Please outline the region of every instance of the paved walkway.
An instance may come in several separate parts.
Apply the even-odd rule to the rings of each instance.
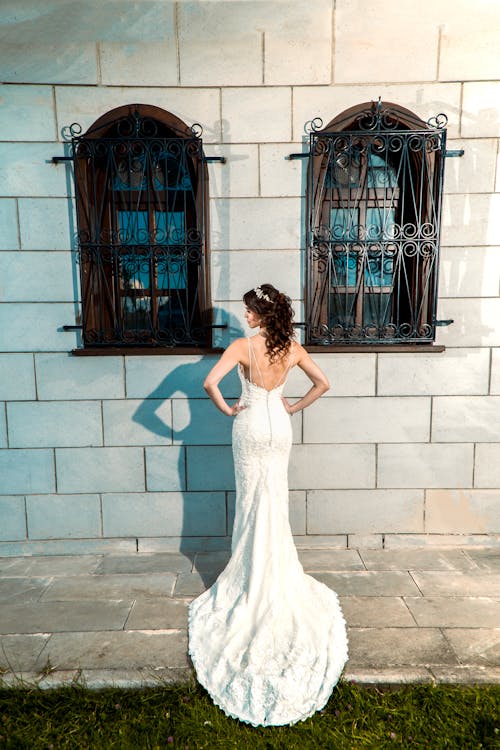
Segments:
[[[59,685],[75,679],[92,687],[108,685],[131,686],[188,680],[193,670],[187,655],[187,603],[213,582],[229,558],[227,551],[187,555],[175,553],[0,558],[0,679],[6,684],[19,684],[20,679],[45,686]],[[500,683],[500,550],[481,548],[365,550],[347,549],[298,549],[304,569],[338,592],[348,625],[350,656],[344,677],[364,683],[446,682],[455,683]]]

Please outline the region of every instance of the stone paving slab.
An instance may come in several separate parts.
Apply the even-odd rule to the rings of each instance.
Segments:
[[[19,576],[23,577],[27,576],[34,577],[78,575],[93,573],[101,561],[102,556],[94,555],[45,555],[47,556],[0,557],[0,575],[10,577]]]
[[[180,573],[176,582],[173,595],[174,597],[197,596],[214,583],[220,571],[215,571],[213,570],[202,573],[197,572],[189,573]]]
[[[445,637],[437,628],[392,628],[348,628],[349,648],[349,656],[348,667],[390,667],[459,664],[458,660]]]
[[[453,648],[462,663],[471,664],[487,664],[490,666],[500,666],[500,627],[496,629],[490,629],[484,628],[480,629],[460,628],[451,629],[447,628],[443,628],[443,632]]]
[[[452,574],[443,572],[425,571],[411,571],[411,575],[423,596],[481,596],[500,597],[500,573],[490,573],[483,570],[474,573],[464,573],[458,571]]]
[[[189,667],[187,652],[187,633],[175,630],[137,631],[58,633],[53,634],[35,662],[35,671],[43,668],[47,661],[56,669],[98,669],[112,665],[115,669],[144,668],[152,669]]]
[[[176,579],[176,574],[171,572],[165,573],[135,574],[117,574],[71,577],[55,579],[47,588],[42,597],[41,601],[53,601],[87,599],[132,599],[138,596],[171,596]]]
[[[410,549],[382,550],[360,550],[359,555],[367,570],[412,570],[417,569],[421,571],[430,570],[461,571],[477,570],[477,563],[461,550]]]
[[[3,670],[18,672],[32,669],[40,653],[50,637],[50,633],[39,633],[31,635],[18,634],[0,635],[0,678]]]
[[[298,556],[301,563],[306,571],[331,571],[354,570],[364,570],[365,566],[357,550],[329,550],[303,549],[298,551]]]
[[[136,600],[126,623],[126,630],[149,629],[181,629],[186,630],[188,623],[188,607],[189,601],[185,599],[157,599],[140,599]]]
[[[29,603],[11,605],[3,610],[0,616],[0,633],[11,634],[20,633],[61,632],[86,630],[90,631],[111,630],[119,630],[123,628],[132,606],[132,600],[126,601],[107,601],[103,600],[83,601],[61,601],[39,602],[33,605]]]
[[[380,597],[374,596],[340,596],[339,599],[347,625],[355,627],[380,627],[393,626],[414,628],[416,623],[410,611],[401,597],[384,597],[383,606],[381,606]]]
[[[20,602],[30,602],[34,603],[38,601],[51,582],[52,578],[4,578],[0,580],[0,623],[4,612],[11,603]]]
[[[480,665],[465,665],[453,666],[431,666],[429,670],[435,680],[440,683],[457,684],[500,684],[500,667],[496,667]]]
[[[122,556],[116,555],[103,557],[97,566],[94,572],[99,575],[122,574],[158,573],[175,572],[190,572],[193,567],[193,560],[186,556],[180,553],[167,553],[148,554],[144,554],[133,556]]]
[[[231,556],[230,550],[221,550],[219,551],[215,551],[204,553],[197,553],[194,561],[193,570],[195,572],[210,572],[215,571],[219,572],[223,570],[227,564]]]
[[[500,549],[493,550],[489,549],[484,549],[472,550],[467,550],[467,555],[482,569],[493,571],[500,572]]]
[[[310,574],[336,591],[339,595],[380,596],[390,596],[419,595],[419,590],[409,573],[397,571],[346,571],[344,572],[314,572]]]
[[[417,624],[422,627],[494,628],[500,625],[500,600],[487,597],[421,597],[404,597],[404,601],[414,617]]]

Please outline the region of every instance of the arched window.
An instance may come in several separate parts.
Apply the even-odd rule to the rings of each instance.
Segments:
[[[339,115],[324,128],[313,128],[310,137],[308,184],[307,338],[309,345],[431,343],[435,338],[438,260],[446,118],[441,115],[431,123],[426,123],[401,106],[380,102],[355,106]]]
[[[189,127],[173,115],[153,106],[134,104],[114,109],[97,120],[84,135],[79,135],[73,126],[73,152],[81,277],[83,343],[85,348],[120,347],[206,347],[211,345],[211,329],[207,247],[208,181],[199,126]]]

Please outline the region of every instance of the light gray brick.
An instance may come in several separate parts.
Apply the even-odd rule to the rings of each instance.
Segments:
[[[301,243],[301,202],[294,198],[253,198],[215,199],[211,200],[211,224],[212,246],[213,250],[296,250],[298,256]],[[235,256],[233,271],[237,269],[240,262]],[[281,288],[287,288],[282,281]],[[286,290],[293,297],[293,291]],[[279,222],[275,220],[279,212]],[[252,288],[251,280],[247,288]],[[286,272],[286,268],[282,266],[282,271]],[[262,276],[257,282],[262,282]]]
[[[232,143],[243,142],[279,142],[291,140],[291,90],[289,86],[266,88],[260,87],[234,87],[222,89],[222,111],[223,141]],[[254,116],[257,111],[259,116]]]
[[[90,446],[102,445],[101,407],[99,402],[91,401],[62,401],[58,402],[14,402],[8,404],[9,445],[14,448],[41,447],[63,447]]]
[[[283,288],[290,297],[297,299],[301,296],[300,279],[300,254],[295,250],[276,250],[271,253],[266,249],[249,250],[245,249],[235,251],[227,250],[212,252],[211,257],[213,296],[215,300],[221,300],[221,305],[228,300],[238,301],[243,308],[242,296],[246,291],[262,282],[263,277],[269,283],[273,283],[278,288]]]
[[[84,538],[100,537],[100,505],[98,495],[33,495],[26,498],[26,505],[28,525],[28,538],[33,539]]]
[[[424,494],[422,490],[373,490],[309,490],[307,497],[307,531],[312,534],[344,533],[353,534],[369,534],[391,532],[423,532]]]
[[[56,302],[71,301],[76,297],[74,286],[72,265],[74,261],[69,253],[55,252],[23,252],[14,251],[0,253],[0,278],[8,280],[3,291],[2,302]]]
[[[132,445],[163,445],[172,443],[171,410],[171,402],[167,400],[146,399],[142,400],[122,400],[103,401],[104,443],[111,446]]]
[[[19,248],[18,224],[16,200],[11,198],[5,198],[0,200],[0,250],[14,250]]]
[[[16,494],[50,492],[55,491],[55,480],[53,451],[45,449],[22,450],[6,449],[0,451],[0,467],[1,487],[3,492]]]
[[[0,399],[5,400],[32,400],[36,398],[35,379],[33,360],[33,354],[21,354],[12,353],[8,354],[0,354]]]
[[[500,394],[500,348],[496,348],[492,350],[491,375],[491,394]]]
[[[219,358],[215,355],[200,356],[194,355],[173,355],[169,356],[142,357],[138,356],[125,358],[126,368],[126,385],[128,398],[148,398],[155,399],[182,398],[205,398],[206,394],[203,388],[203,380]],[[220,384],[221,390],[225,397],[233,396],[237,399],[242,389],[235,369]]]
[[[381,444],[378,449],[378,487],[385,488],[459,488],[472,486],[473,445],[468,444],[433,444]]]
[[[216,409],[211,401],[207,399],[194,399],[190,400],[182,399],[172,399],[173,418],[174,444],[199,445],[207,445],[219,444],[226,445],[231,444],[231,433],[234,420]]]
[[[17,351],[66,351],[77,346],[77,337],[74,331],[68,332],[62,331],[62,326],[66,324],[73,324],[75,320],[75,309],[73,303],[4,303],[2,307],[2,324],[0,328],[0,350],[4,352]]]
[[[52,90],[50,86],[22,85],[2,86],[2,121],[0,125],[0,140],[7,141],[53,141],[57,139]]]
[[[226,513],[224,492],[150,492],[146,493],[103,494],[102,499],[104,536],[143,536],[150,537],[163,536],[167,537],[186,536],[224,535],[226,531]]]
[[[7,447],[7,428],[6,419],[5,404],[2,402],[0,402],[0,448],[3,448]]]
[[[57,154],[64,155],[62,144],[56,142],[50,143],[0,143],[0,190],[2,195],[23,197],[50,196],[64,197],[68,194],[67,181],[67,176],[63,165],[56,165],[51,163],[52,157]],[[21,230],[24,222],[26,232],[29,226],[29,217],[26,213],[26,206],[24,206],[22,215]],[[44,233],[48,238],[51,234],[49,225],[45,225]],[[35,122],[42,118],[38,114]],[[48,201],[41,199],[46,206]],[[62,217],[58,217],[58,226]],[[37,247],[33,249],[43,249]]]
[[[500,396],[471,396],[467,397],[452,396],[434,398],[433,408],[432,437],[433,441],[450,442],[500,442]]]
[[[26,525],[25,500],[23,496],[10,496],[4,495],[0,497],[0,541],[14,541],[26,539]]]
[[[87,493],[100,492],[143,491],[145,487],[143,449],[135,447],[108,447],[104,448],[56,448],[56,459],[58,491],[62,493]]]
[[[445,246],[441,250],[438,298],[492,297],[497,296],[500,282],[500,262],[498,246],[469,246],[449,247]],[[468,269],[464,274],[464,268]]]
[[[227,490],[235,490],[233,460],[231,446],[187,446],[186,451],[187,487],[188,491]]]
[[[500,443],[480,443],[476,445],[475,460],[474,486],[480,488],[500,488]]]
[[[461,489],[463,490],[428,490],[426,494],[425,507],[425,531],[433,533],[457,533],[461,534],[482,533],[500,533],[500,515],[499,490]]]
[[[97,66],[95,44],[90,42],[84,44],[80,39],[76,45],[61,39],[65,35],[61,33],[58,42],[44,43],[37,38],[28,43],[29,54],[26,54],[27,35],[23,34],[23,43],[12,42],[12,36],[8,41],[3,43],[0,52],[0,66],[4,82],[23,83],[46,83],[97,84]],[[66,123],[74,122],[75,118]],[[73,28],[69,25],[65,28]]]
[[[167,491],[182,490],[186,489],[184,448],[181,446],[157,446],[146,448],[146,484],[148,491]]]
[[[373,445],[345,445],[341,444],[334,446],[323,444],[303,444],[292,446],[289,470],[289,488],[294,489],[323,489],[366,488],[375,486],[375,451]]]
[[[35,365],[37,382],[38,396],[40,400],[119,399],[124,397],[124,377],[123,358],[118,356],[94,357],[77,357],[66,353],[44,353],[35,355]]]
[[[19,215],[21,239],[21,247],[25,250],[69,250],[74,248],[74,234],[76,230],[76,223],[74,215],[74,205],[72,199],[60,197],[40,198],[27,198],[19,198]],[[68,192],[64,182],[64,195]]]

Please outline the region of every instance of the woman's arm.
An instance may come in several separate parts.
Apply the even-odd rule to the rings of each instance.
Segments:
[[[283,398],[284,405],[289,414],[293,414],[300,410],[304,409],[314,402],[330,388],[330,384],[325,374],[317,364],[313,360],[305,349],[300,344],[296,343],[295,346],[298,351],[298,358],[296,363],[307,375],[313,384],[309,391],[298,401],[293,404],[289,404],[287,400]]]
[[[239,362],[242,349],[242,339],[238,339],[231,344],[224,352],[218,361],[206,376],[203,386],[205,390],[217,408],[228,416],[234,416],[244,408],[237,403],[230,407],[225,400],[218,386],[220,380],[232,370]]]

